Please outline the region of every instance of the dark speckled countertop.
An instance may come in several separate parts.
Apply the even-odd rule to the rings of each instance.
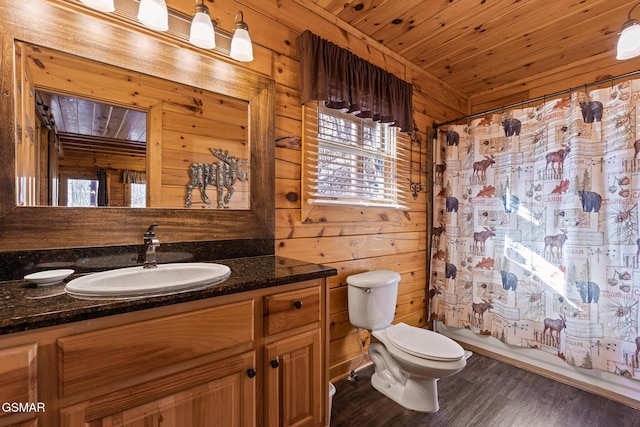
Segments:
[[[106,300],[94,301],[77,299],[66,294],[64,290],[65,283],[77,276],[71,276],[63,283],[49,286],[37,287],[24,280],[16,280],[0,282],[0,335],[7,334],[139,310],[264,288],[336,275],[337,271],[331,267],[270,255],[218,260],[214,262],[229,266],[232,272],[230,277],[224,282],[205,289],[162,296],[127,300]]]

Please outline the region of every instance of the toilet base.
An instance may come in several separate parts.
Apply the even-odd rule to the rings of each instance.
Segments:
[[[434,378],[429,379],[423,378],[418,379],[412,377],[408,377],[404,385],[399,382],[391,383],[376,373],[371,376],[371,383],[374,388],[384,395],[390,398],[405,408],[414,411],[431,413],[439,411],[437,384],[438,379]]]

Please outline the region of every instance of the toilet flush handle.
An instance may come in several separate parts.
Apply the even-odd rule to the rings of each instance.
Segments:
[[[364,289],[365,288],[361,289],[362,293],[367,294],[369,294],[373,292],[372,288],[368,288]]]

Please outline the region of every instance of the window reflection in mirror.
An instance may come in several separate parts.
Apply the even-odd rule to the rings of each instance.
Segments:
[[[78,179],[69,178],[66,182],[67,186],[67,198],[65,206],[80,207],[97,207],[97,197],[99,184],[98,180]]]
[[[195,163],[206,165],[220,164],[221,159],[212,150],[240,160],[251,158],[248,140],[249,113],[248,102],[119,68],[38,46],[16,42],[17,73],[16,136],[17,205],[141,207],[184,208],[187,204],[187,185],[192,184],[194,188],[190,198],[191,208],[221,208],[239,210],[250,210],[249,180],[235,180],[232,191],[212,176],[191,177],[191,165]],[[86,200],[72,191],[71,180],[95,181]],[[203,184],[207,184],[206,193],[211,202],[206,203],[203,193]]]

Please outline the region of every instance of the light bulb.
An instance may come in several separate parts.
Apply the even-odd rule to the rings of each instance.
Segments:
[[[243,62],[248,62],[253,60],[253,52],[251,39],[248,32],[248,26],[243,20],[243,15],[241,11],[236,14],[235,23],[235,30],[231,41],[230,54],[231,58]]]
[[[89,7],[102,12],[113,12],[115,9],[114,4],[114,0],[79,0],[84,4]]]
[[[164,31],[168,30],[168,12],[166,4],[164,0],[141,0],[137,17],[140,22],[151,29],[158,31]]]
[[[196,46],[205,49],[211,49],[215,48],[215,35],[212,21],[211,20],[208,9],[203,5],[198,5],[196,8],[196,12],[191,24],[190,35],[189,41]]]
[[[617,59],[622,60],[629,59],[640,55],[640,26],[634,19],[633,21],[629,21],[624,25],[619,38],[617,46]]]

